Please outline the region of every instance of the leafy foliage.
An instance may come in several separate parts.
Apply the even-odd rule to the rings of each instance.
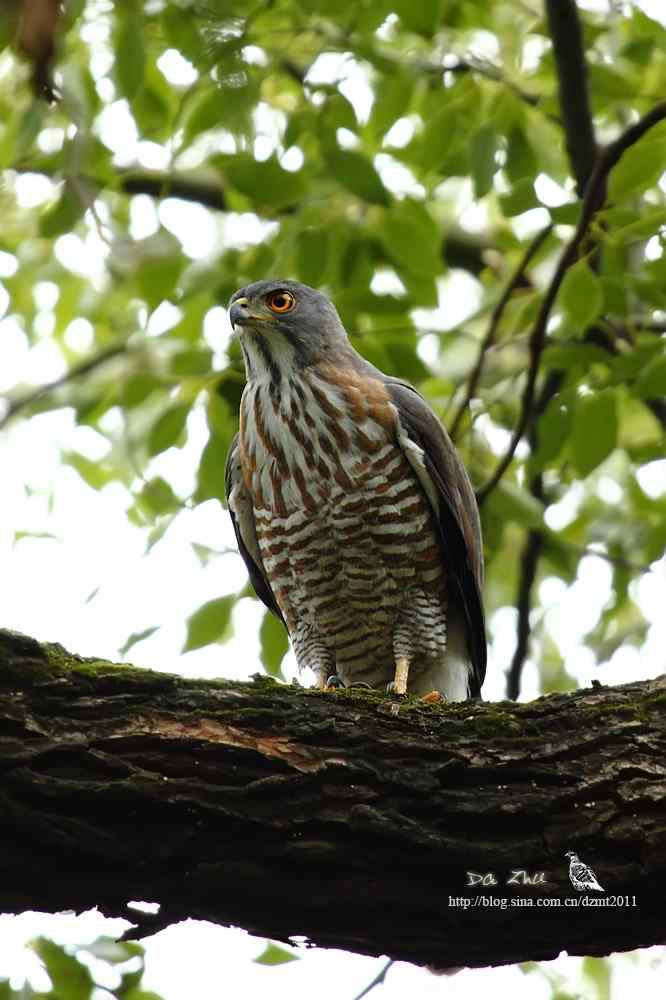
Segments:
[[[17,989],[12,988],[7,980],[0,980],[0,999],[8,1000],[89,1000],[102,989],[104,997],[111,997],[115,1000],[162,1000],[158,994],[141,988],[144,971],[144,948],[133,942],[120,942],[103,937],[87,945],[65,947],[41,936],[31,946],[40,959],[52,987],[47,991],[36,990],[27,982]]]
[[[555,225],[503,304],[457,442],[478,486],[489,477],[518,419],[530,332],[555,266],[580,217],[559,100],[553,47],[544,18],[526,4],[392,0],[257,3],[182,0],[141,6],[92,0],[68,5],[53,72],[62,99],[50,106],[33,93],[30,64],[12,49],[13,27],[0,32],[5,71],[0,75],[0,163],[4,167],[2,251],[6,313],[37,352],[46,342],[72,374],[42,393],[18,385],[11,400],[16,418],[66,406],[108,442],[103,460],[70,450],[61,457],[95,491],[120,486],[129,494],[128,515],[155,545],[183,508],[224,498],[224,455],[235,429],[244,374],[220,308],[242,283],[281,273],[325,288],[334,300],[357,348],[380,367],[413,380],[448,422],[464,393],[494,309],[531,240],[549,221]],[[666,379],[665,122],[628,147],[608,178],[607,196],[567,272],[551,312],[526,441],[482,507],[488,564],[487,611],[516,604],[522,568],[520,552],[529,531],[541,532],[545,543],[531,597],[546,576],[572,585],[591,547],[613,566],[607,606],[584,640],[602,665],[622,643],[642,644],[646,629],[630,583],[664,552],[666,495],[647,495],[636,474],[663,455]],[[593,125],[600,142],[616,137],[666,91],[666,29],[633,4],[602,14],[582,11]],[[222,640],[229,634],[232,606],[245,591],[211,600],[189,619],[186,650]],[[203,415],[207,434],[189,495],[157,463],[192,439]],[[543,620],[535,627],[531,645],[546,688],[567,681],[557,640]],[[265,669],[277,674],[287,645],[278,625],[266,618],[259,637]],[[45,193],[38,205],[23,196],[26,178],[38,181]],[[151,632],[130,635],[125,649]],[[552,377],[550,396],[539,394]]]
[[[284,964],[298,960],[299,956],[294,954],[286,949],[271,942],[267,942],[265,947],[259,956],[254,959],[255,963],[271,966]]]

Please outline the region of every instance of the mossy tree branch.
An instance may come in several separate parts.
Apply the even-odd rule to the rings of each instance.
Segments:
[[[135,920],[143,934],[189,916],[238,925],[278,940],[301,934],[317,944],[445,967],[552,958],[560,952],[600,954],[662,942],[666,935],[666,679],[545,697],[527,705],[507,703],[428,706],[410,700],[400,706],[375,692],[322,694],[261,679],[250,683],[197,681],[79,657],[6,631],[0,634],[0,866],[4,910],[89,908]],[[603,899],[627,895],[636,906],[571,907],[564,898],[584,899],[570,887],[564,852],[576,849],[607,889]],[[545,873],[545,883],[533,887],[503,884],[512,869]],[[466,887],[467,872],[496,873],[497,887]],[[149,918],[127,907],[132,898],[160,903],[159,916]],[[490,896],[510,900],[506,908],[486,905]],[[451,898],[473,900],[465,910]]]

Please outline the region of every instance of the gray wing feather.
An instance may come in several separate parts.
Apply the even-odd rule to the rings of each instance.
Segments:
[[[454,599],[462,614],[473,673],[470,683],[470,696],[478,696],[486,673],[487,648],[482,600],[483,574],[483,555],[479,514],[472,485],[455,448],[439,420],[416,390],[406,383],[384,376],[383,380],[399,413],[401,426],[411,442],[422,451],[424,468],[423,485],[438,518],[441,546],[450,585],[449,600]]]
[[[246,565],[251,581],[258,596],[263,602],[280,620],[284,620],[265,573],[259,549],[256,533],[252,501],[243,481],[241,469],[237,434],[232,441],[227,456],[225,471],[225,484],[229,512],[238,543],[239,551]]]

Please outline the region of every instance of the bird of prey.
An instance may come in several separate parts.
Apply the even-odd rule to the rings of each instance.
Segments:
[[[578,855],[572,851],[566,851],[565,857],[570,858],[569,867],[569,874],[570,880],[574,888],[579,891],[592,890],[599,892],[606,892],[599,883],[592,869],[579,859]]]
[[[264,280],[240,289],[230,298],[229,319],[240,340],[247,377],[240,408],[239,432],[230,445],[226,468],[227,502],[241,553],[258,596],[287,627],[299,668],[311,667],[321,689],[361,684],[403,695],[407,692],[457,701],[479,696],[486,669],[486,642],[482,602],[483,556],[478,511],[469,478],[449,437],[424,399],[407,383],[382,373],[354,350],[332,302],[312,288],[291,280]]]

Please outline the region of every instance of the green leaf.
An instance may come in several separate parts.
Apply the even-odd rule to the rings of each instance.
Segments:
[[[140,990],[141,981],[143,977],[143,965],[137,970],[123,973],[121,977],[121,981],[119,985],[114,991],[119,1000],[129,1000],[130,997],[136,996],[136,991]]]
[[[371,161],[360,153],[350,150],[331,150],[327,155],[327,162],[330,173],[351,193],[368,202],[384,205],[388,205],[390,200],[389,195]]]
[[[619,201],[640,193],[655,185],[666,168],[666,137],[660,135],[658,139],[652,131],[623,154],[619,162],[610,173],[608,185],[609,197],[611,201]]]
[[[197,542],[192,542],[191,546],[202,567],[206,567],[213,560],[223,554],[220,550],[211,547]]]
[[[172,512],[180,509],[182,504],[170,485],[163,477],[157,476],[146,482],[143,487],[139,496],[141,502],[152,514],[159,515]]]
[[[298,234],[296,246],[297,263],[299,276],[306,284],[316,287],[323,281],[329,256],[329,240],[328,233],[321,227],[304,229]]]
[[[582,332],[595,320],[601,311],[603,304],[603,289],[597,276],[590,268],[584,259],[569,268],[564,278],[560,291],[560,302],[571,325]]]
[[[608,364],[610,360],[608,352],[597,344],[573,341],[575,342],[555,342],[546,348],[542,357],[542,365],[544,370],[564,369],[569,370],[577,368],[588,369],[591,364]]]
[[[165,411],[155,422],[149,432],[147,446],[149,455],[154,456],[164,451],[171,446],[182,446],[185,440],[178,440],[182,438],[190,408],[190,404],[176,404]]]
[[[394,7],[406,29],[422,35],[427,38],[431,38],[441,23],[443,7],[443,0],[403,0],[395,0]]]
[[[138,374],[128,376],[122,385],[121,394],[122,405],[127,409],[131,409],[139,405],[147,399],[149,395],[157,389],[161,387],[162,383],[157,377],[148,373],[136,373]]]
[[[71,185],[66,182],[62,190],[59,200],[45,213],[40,217],[39,228],[41,236],[46,238],[51,239],[63,233],[71,231],[84,213],[86,207],[80,196],[73,191]]]
[[[229,426],[229,436],[222,437],[217,433],[211,432],[209,439],[203,450],[199,465],[195,498],[198,504],[214,498],[226,503],[225,470],[226,457],[231,439],[233,429]]]
[[[466,138],[470,127],[470,123],[474,124],[479,97],[477,89],[469,79],[460,81],[449,91],[441,91],[437,109],[425,118],[423,135],[414,141],[419,163],[427,169],[435,169],[447,175],[468,172],[468,144]],[[456,168],[460,159],[460,169]]]
[[[660,208],[645,213],[638,219],[618,229],[611,233],[611,239],[613,243],[628,244],[646,239],[659,232],[666,223],[666,208]]]
[[[225,115],[225,106],[228,96],[217,85],[208,88],[193,102],[185,121],[185,144],[187,145],[198,135],[211,129],[224,127]]]
[[[323,103],[318,116],[318,128],[323,144],[335,145],[335,134],[338,128],[345,128],[352,132],[358,132],[358,123],[353,106],[343,95],[334,90],[330,97]]]
[[[274,965],[280,965],[299,960],[299,956],[273,943],[267,942],[266,946],[262,953],[252,961],[258,964],[273,966]]]
[[[508,218],[513,217],[531,209],[540,206],[534,188],[533,179],[526,177],[515,183],[512,189],[508,192],[499,196],[499,202],[501,210],[504,216]]]
[[[53,991],[59,1000],[89,1000],[94,988],[94,983],[89,969],[73,956],[67,953],[63,947],[45,938],[40,937],[30,945],[45,965],[46,970],[53,986]]]
[[[164,537],[172,522],[171,518],[167,519],[162,519],[152,527],[148,534],[145,554],[148,554],[162,539]]]
[[[633,386],[633,391],[635,395],[642,399],[648,399],[653,398],[658,399],[666,396],[666,357],[657,357],[641,372]]]
[[[161,626],[152,626],[141,631],[130,634],[118,651],[120,656],[125,656],[133,646],[150,637],[158,631]],[[107,961],[115,961],[119,962],[123,961],[132,956],[126,955],[124,957],[110,958],[109,955],[116,954],[109,945],[108,953],[97,957],[102,957]],[[91,950],[91,946],[87,946],[87,950]],[[112,941],[111,944],[117,943]],[[97,955],[99,953],[93,952]]]
[[[531,494],[516,484],[502,479],[487,501],[491,506],[492,512],[500,517],[503,522],[512,521],[525,527],[538,529],[543,528],[543,521],[544,509],[542,504]]]
[[[64,452],[62,456],[63,462],[75,469],[87,485],[96,490],[100,490],[104,486],[116,478],[115,473],[108,464],[102,460],[94,461],[78,453],[72,452]]]
[[[171,357],[170,369],[173,374],[181,376],[190,375],[206,375],[211,371],[212,353],[211,349],[206,346],[199,346],[195,347],[190,347],[182,351],[177,352]]]
[[[187,619],[187,636],[183,649],[184,653],[221,640],[230,625],[231,611],[237,599],[236,595],[230,595],[212,600],[204,604]]]
[[[142,85],[132,100],[131,110],[141,136],[158,143],[165,143],[172,140],[171,125],[176,114],[175,109],[169,99],[174,93],[166,89],[166,81],[152,68],[148,66],[146,75]]]
[[[114,77],[120,94],[130,100],[134,97],[143,82],[146,60],[146,56],[144,47],[145,27],[141,18],[136,14],[124,11],[118,18],[118,29],[116,33],[114,49],[115,54]]]
[[[422,202],[406,197],[403,201],[394,203],[385,214],[380,224],[380,234],[388,251],[400,267],[423,276],[431,276],[439,273],[444,269],[441,254],[441,236],[437,226]]]
[[[588,980],[594,988],[596,996],[595,1000],[610,1000],[611,994],[611,966],[609,960],[605,958],[588,956],[584,958],[582,970],[584,979]]]
[[[290,172],[281,167],[276,157],[272,156],[263,162],[256,161],[252,156],[244,154],[224,159],[224,170],[231,184],[248,197],[259,207],[281,208],[285,206],[297,204],[305,195],[308,189],[307,173],[303,170]]]
[[[493,179],[496,169],[495,157],[497,145],[497,139],[494,127],[489,123],[484,123],[473,135],[470,142],[470,160],[472,176],[474,187],[474,195],[477,200],[486,195],[491,188]]]
[[[19,22],[19,17],[21,12],[19,7],[14,7],[11,5],[4,5],[5,8],[0,17],[0,53],[9,45],[13,43],[16,39]]]
[[[612,380],[614,384],[630,381],[637,379],[652,366],[652,362],[660,359],[662,355],[662,346],[657,338],[651,341],[636,345],[633,350],[627,351],[612,358],[609,366]]]
[[[585,477],[602,463],[615,448],[617,443],[618,427],[615,391],[611,388],[575,398],[571,444],[571,455],[574,467],[581,477]]]
[[[530,465],[535,468],[542,468],[558,456],[569,434],[572,422],[572,408],[569,394],[557,393],[550,401],[538,421],[538,446]]]
[[[581,206],[580,202],[566,202],[561,205],[547,208],[553,222],[557,224],[577,226],[580,216]]]
[[[13,539],[13,545],[24,539],[42,539],[57,540],[58,536],[50,532],[41,531],[19,530],[14,530]]]
[[[414,89],[414,79],[410,75],[398,71],[391,74],[386,74],[381,86],[377,88],[374,102],[368,123],[369,130],[376,137],[381,137],[392,127],[396,120],[402,117],[408,109],[412,93]]]
[[[513,184],[526,177],[534,179],[538,171],[538,163],[533,149],[526,137],[523,128],[515,126],[509,133],[507,137],[506,163],[504,169],[509,180]]]
[[[273,677],[281,677],[281,663],[289,647],[289,642],[287,632],[284,626],[270,611],[265,611],[260,630],[260,645],[262,662],[267,673]]]
[[[163,1000],[163,997],[153,991],[149,991],[141,989],[133,989],[123,995],[123,1000]]]
[[[146,301],[151,312],[163,301],[173,295],[175,285],[182,271],[184,262],[181,256],[178,252],[172,256],[147,256],[140,261],[137,273],[137,279],[141,294]]]
[[[609,314],[622,316],[626,315],[628,308],[628,289],[627,284],[623,277],[617,276],[605,276],[600,277],[604,299],[604,311]]]
[[[163,10],[161,16],[161,22],[166,38],[173,47],[177,49],[191,62],[196,66],[208,62],[208,55],[206,43],[199,33],[198,28],[198,19],[192,16],[191,11],[180,9],[174,4],[167,4]]]
[[[439,302],[439,294],[434,274],[418,273],[412,270],[404,269],[400,271],[400,276],[413,303],[424,308],[436,308]]]

